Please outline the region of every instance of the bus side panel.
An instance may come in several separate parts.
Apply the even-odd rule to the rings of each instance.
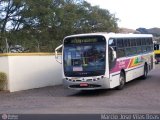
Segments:
[[[126,82],[130,81],[143,75],[144,66],[138,66],[138,67],[126,70]]]
[[[129,69],[125,71],[126,77],[126,82],[130,81],[143,75],[143,71],[144,67],[142,66],[138,67],[137,67],[133,69],[134,68],[130,69]],[[119,85],[120,84],[119,80],[120,76],[120,72],[117,73],[111,74],[110,75],[110,88],[113,88]]]
[[[144,63],[146,62],[148,66],[148,71],[152,70],[153,68],[154,70],[154,66],[153,57],[154,57],[152,53],[147,55],[142,55],[138,56],[138,58],[141,57],[143,62],[135,67],[130,67],[132,68],[126,69],[126,82],[130,81],[143,75],[144,73]],[[135,63],[136,59],[135,59],[133,63]],[[134,64],[132,65],[134,66]]]
[[[139,56],[135,56],[127,58],[117,59],[116,62],[115,66],[110,70],[110,79],[113,81],[110,81],[111,83],[110,82],[111,86],[110,84],[111,87],[116,86],[120,85],[119,84],[118,81],[119,83],[119,75],[116,75],[117,73],[121,74],[120,73],[121,70],[125,70],[126,79],[126,83],[127,82],[143,75],[144,69],[144,61],[146,61],[146,57],[141,55],[137,55]]]
[[[133,78],[133,72],[131,71],[126,71],[126,82],[131,81]]]
[[[119,71],[118,73],[110,74],[110,88],[115,88],[113,87],[119,86],[120,82],[119,83],[120,73]]]

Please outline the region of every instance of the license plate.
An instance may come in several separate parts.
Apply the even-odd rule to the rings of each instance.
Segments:
[[[88,83],[80,83],[80,86],[83,87],[87,87],[88,85]]]
[[[76,71],[74,72],[79,71],[83,71],[83,68],[81,67],[73,67],[73,71]]]

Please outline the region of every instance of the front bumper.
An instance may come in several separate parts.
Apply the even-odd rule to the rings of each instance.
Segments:
[[[79,90],[90,90],[101,89],[105,89],[110,88],[109,83],[109,79],[105,78],[103,78],[97,77],[97,80],[93,79],[95,78],[90,78],[89,77],[85,78],[82,78],[78,79],[78,78],[74,80],[72,79],[74,78],[66,78],[68,79],[64,78],[63,81],[63,85],[68,88],[70,89]],[[82,86],[81,84],[85,84],[85,87],[84,85]]]

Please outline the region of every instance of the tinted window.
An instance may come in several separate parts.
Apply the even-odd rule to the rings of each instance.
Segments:
[[[133,55],[137,54],[137,47],[132,47],[132,53]]]
[[[131,46],[136,46],[136,42],[135,39],[130,39],[131,43]]]
[[[117,47],[124,47],[123,40],[124,39],[117,39]]]
[[[146,42],[144,38],[140,40],[142,40],[142,45],[146,45]]]
[[[143,52],[147,52],[147,47],[145,46],[143,46],[141,47]]]
[[[110,40],[109,38],[109,44],[108,42],[109,46],[111,46],[116,52],[116,39],[111,38]]]
[[[153,44],[152,38],[149,38],[149,41],[150,45]]]
[[[138,46],[137,49],[137,53],[141,53],[142,52],[141,47],[142,46]]]
[[[141,39],[137,38],[136,41],[137,42],[137,46],[141,46]]]
[[[114,39],[110,39],[109,42],[109,46],[116,46],[116,40]]]
[[[125,55],[125,48],[118,48],[117,51],[117,56],[120,57],[124,57]]]
[[[145,39],[146,45],[150,45],[150,40],[151,39],[147,38]]]
[[[130,48],[126,48],[126,55],[128,56],[132,55],[132,49]]]

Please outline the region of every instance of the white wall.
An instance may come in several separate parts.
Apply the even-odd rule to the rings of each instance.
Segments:
[[[62,77],[61,64],[57,63],[53,55],[44,56],[40,55],[42,56],[34,55],[36,56],[11,56],[5,57],[6,61],[8,57],[8,62],[9,74],[6,75],[9,75],[9,90],[10,92],[24,90],[35,88],[57,85],[62,84]],[[2,64],[1,62],[3,57],[0,57],[0,69],[1,67],[1,66],[7,69],[7,64],[3,65]],[[6,72],[8,71],[4,71],[2,72]],[[3,61],[5,61],[4,59]]]

